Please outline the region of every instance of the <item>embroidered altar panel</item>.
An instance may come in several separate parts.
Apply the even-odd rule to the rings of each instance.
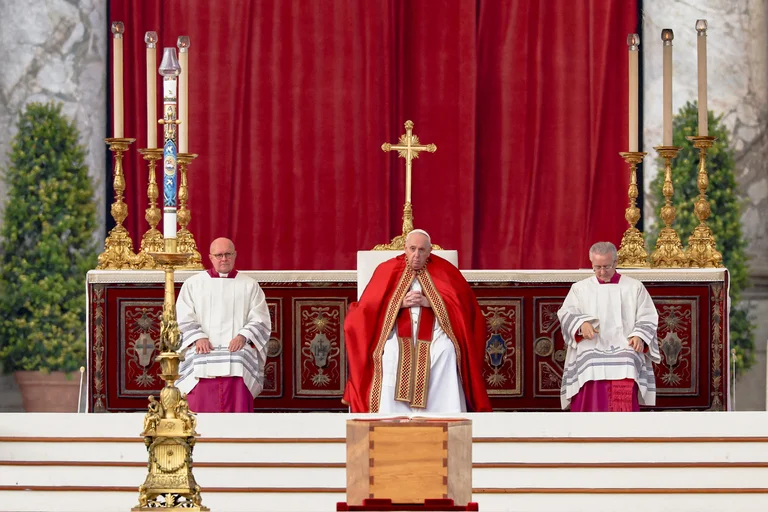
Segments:
[[[348,305],[356,299],[355,272],[245,272],[259,280],[266,295],[273,328],[267,347],[264,390],[254,401],[255,410],[280,411],[347,410],[340,401],[346,376],[343,324]],[[566,349],[556,314],[572,283],[591,274],[587,271],[537,271],[517,272],[495,271],[463,271],[476,294],[486,322],[485,357],[482,372],[494,410],[559,410],[559,395]],[[723,410],[728,406],[727,272],[716,269],[696,270],[645,270],[623,271],[645,282],[660,315],[658,331],[662,362],[654,367],[658,390],[657,409]],[[93,271],[88,273],[88,410],[94,412],[145,410],[148,395],[158,393],[162,383],[155,358],[159,352],[160,325],[163,297],[163,275],[159,272],[116,271]],[[177,272],[177,292],[191,272]]]

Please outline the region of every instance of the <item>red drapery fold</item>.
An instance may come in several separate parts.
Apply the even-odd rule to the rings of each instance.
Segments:
[[[147,147],[144,32],[155,29],[159,33],[158,64],[164,46],[175,46],[178,35],[190,35],[189,151],[201,155],[190,166],[191,229],[204,256],[213,237],[230,236],[237,244],[240,269],[354,269],[355,251],[385,242],[400,233],[404,186],[404,161],[380,149],[382,142],[395,142],[410,118],[422,142],[438,144],[437,153],[422,155],[414,164],[413,195],[415,226],[427,229],[441,246],[459,250],[461,268],[571,268],[585,265],[588,245],[597,240],[619,242],[626,225],[622,213],[627,204],[628,174],[618,152],[627,150],[627,36],[637,24],[636,1],[592,0],[586,2],[507,0],[339,1],[261,0],[146,2],[110,0],[110,21],[125,22],[125,135],[137,138],[125,160],[129,217],[126,223],[137,248],[145,223],[147,166],[134,149]]]

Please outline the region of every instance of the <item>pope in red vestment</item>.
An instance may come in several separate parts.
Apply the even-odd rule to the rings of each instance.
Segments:
[[[420,380],[429,380],[429,347],[432,334],[431,327],[422,328],[426,318],[433,319],[450,339],[455,350],[457,369],[468,412],[492,411],[482,374],[486,333],[486,323],[474,294],[459,270],[445,259],[430,254],[431,248],[427,233],[416,229],[406,240],[406,253],[383,263],[377,267],[359,302],[350,305],[344,326],[349,372],[343,401],[350,406],[352,412],[379,412],[382,394],[384,345],[394,329],[398,330],[400,341],[400,360],[398,372],[398,383],[395,400],[405,401],[409,399],[412,406],[424,408],[429,398]],[[409,254],[409,240],[414,233],[423,234],[428,248],[425,253]],[[422,306],[418,332],[411,332],[409,311],[414,306]],[[417,280],[423,295],[413,295],[414,291],[408,292]],[[396,398],[401,386],[403,399]]]

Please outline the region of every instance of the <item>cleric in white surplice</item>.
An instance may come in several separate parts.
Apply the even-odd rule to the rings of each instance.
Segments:
[[[182,338],[180,353],[185,357],[179,368],[180,376],[176,385],[182,393],[186,393],[190,408],[193,412],[253,412],[253,400],[263,389],[266,348],[271,332],[271,322],[264,292],[255,280],[238,272],[234,267],[236,253],[233,242],[225,238],[218,238],[211,244],[210,257],[213,267],[186,280],[177,299],[177,319]]]
[[[596,275],[573,284],[558,314],[562,332],[567,348],[561,391],[561,407],[574,411],[639,411],[639,405],[655,405],[656,387],[652,364],[661,362],[657,337],[658,313],[650,295],[640,281],[616,272],[617,255],[615,246],[609,242],[600,242],[593,245],[589,254]]]

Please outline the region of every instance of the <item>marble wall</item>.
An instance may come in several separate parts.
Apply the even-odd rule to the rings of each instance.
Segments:
[[[708,107],[718,115],[723,115],[723,121],[731,132],[731,140],[735,151],[739,191],[744,200],[742,218],[744,232],[748,241],[751,288],[743,295],[751,304],[758,327],[756,335],[758,364],[736,384],[736,408],[741,409],[764,409],[766,404],[766,341],[768,337],[768,138],[766,127],[768,116],[768,2],[764,0],[643,0],[643,41],[641,47],[644,70],[643,95],[644,149],[655,157],[652,147],[660,144],[662,139],[662,47],[660,35],[663,28],[672,28],[675,34],[673,56],[673,111],[677,112],[687,101],[697,99],[697,66],[695,21],[699,19],[708,19]],[[657,170],[647,164],[644,177],[646,192]],[[646,226],[654,214],[646,200]]]
[[[104,216],[105,209],[104,186],[106,115],[106,63],[107,47],[106,2],[102,0],[1,0],[0,5],[0,55],[2,59],[2,71],[0,75],[0,168],[7,167],[11,141],[16,132],[16,124],[19,114],[27,103],[55,101],[63,103],[63,112],[74,120],[81,134],[81,142],[87,149],[86,163],[93,178],[100,228],[96,236],[101,240],[105,239]],[[0,203],[4,206],[6,195],[5,184],[0,183]]]
[[[93,180],[99,227],[95,237],[103,241],[105,237],[105,207],[104,186],[106,146],[102,139],[106,136],[106,107],[107,47],[106,0],[1,0],[0,5],[0,164],[0,169],[7,167],[11,141],[16,132],[16,124],[19,114],[27,103],[55,101],[63,103],[63,112],[73,120],[80,131],[81,142],[87,150],[86,161]],[[22,411],[21,398],[12,375],[0,375],[0,412]],[[4,184],[0,179],[0,220],[7,196]]]

